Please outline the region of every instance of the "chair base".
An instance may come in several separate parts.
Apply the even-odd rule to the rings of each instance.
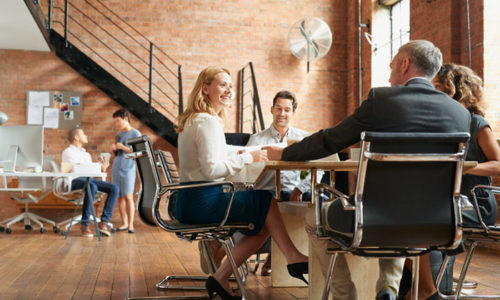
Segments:
[[[188,290],[199,291],[206,290],[205,285],[188,285],[172,284],[168,281],[176,280],[195,281],[201,281],[206,282],[209,276],[199,275],[167,275],[159,283],[155,284],[158,289],[165,289]],[[232,239],[226,239],[228,240],[220,241],[223,245],[230,263],[233,270],[233,277],[229,279],[238,283],[238,287],[233,287],[233,291],[240,289],[241,294],[243,299],[247,299],[246,292],[244,288],[244,285],[246,281],[246,276],[248,272],[248,267],[244,262],[239,268],[237,268],[231,253],[231,250],[234,245]],[[197,298],[152,298],[155,299],[199,299]],[[151,299],[149,298],[133,298],[136,299]],[[212,260],[212,257],[208,256],[207,259]],[[195,296],[186,296],[189,297],[197,297]],[[202,299],[208,299],[207,298],[200,298]],[[213,264],[213,261],[209,262]]]
[[[82,216],[81,214],[74,217],[75,218],[70,218],[63,221],[57,224],[57,227],[61,228],[61,226],[65,225],[64,228],[65,231],[67,231],[73,226],[77,224],[81,223]],[[96,217],[98,223],[99,221],[100,223],[100,218]],[[112,224],[108,222],[108,226],[110,224],[112,225],[109,227],[113,228]]]
[[[135,297],[125,298],[128,300],[145,300],[149,299],[168,300],[181,300],[185,299],[196,300],[202,300],[211,299],[207,296],[152,296],[150,297]]]
[[[477,241],[472,241],[468,252],[464,261],[460,275],[456,284],[456,289],[454,290],[454,294],[450,295],[443,294],[438,290],[439,295],[441,299],[452,299],[456,300],[475,299],[500,299],[500,295],[465,295],[461,294],[462,289],[465,288],[465,276],[469,267],[470,263],[474,250],[478,243]],[[449,260],[449,256],[445,256],[445,257],[436,281],[436,286],[439,286],[444,273],[444,270]]]
[[[33,222],[40,226],[40,232],[44,234],[45,230],[43,223],[47,223],[52,225],[54,232],[58,233],[57,227],[55,222],[49,219],[48,219],[27,211],[20,214],[2,221],[1,220],[0,224],[6,224],[6,226],[0,226],[0,231],[6,231],[7,234],[12,232],[10,226],[18,222],[24,221],[25,229],[30,230],[32,229],[31,222]]]
[[[184,280],[197,281],[201,281],[205,282],[208,278],[208,276],[184,275],[167,275],[166,277],[162,279],[159,283],[156,284],[156,288],[161,289],[167,289],[190,290],[204,290],[206,289],[204,285],[177,285],[169,284],[169,281],[174,280]]]

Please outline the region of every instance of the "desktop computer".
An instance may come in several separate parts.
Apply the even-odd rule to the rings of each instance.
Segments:
[[[44,133],[43,125],[28,125],[24,126],[0,126],[0,167],[3,167],[3,171],[41,171],[43,164],[43,155]]]

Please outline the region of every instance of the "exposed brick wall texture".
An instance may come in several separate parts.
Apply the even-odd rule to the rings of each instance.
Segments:
[[[280,0],[232,1],[222,2],[213,0],[137,1],[102,0],[103,4],[112,9],[119,17],[110,18],[122,27],[126,27],[120,18],[134,26],[139,32],[157,45],[183,67],[183,91],[185,102],[200,70],[209,65],[225,65],[232,73],[233,83],[238,91],[238,71],[251,60],[254,64],[266,125],[272,121],[269,111],[274,94],[280,89],[288,89],[296,93],[300,101],[295,126],[311,131],[337,124],[358,106],[358,1],[332,0],[298,1]],[[83,93],[83,126],[90,138],[89,150],[95,159],[99,152],[107,152],[115,134],[112,124],[111,114],[119,107],[116,103],[53,54],[27,51],[0,50],[0,111],[8,112],[10,125],[26,124],[26,91],[31,90],[75,90]],[[81,0],[72,0],[74,20],[69,20],[72,30],[92,49],[104,49],[102,58],[92,55],[98,62],[103,58],[115,64],[131,81],[147,91],[147,66],[149,43],[137,33],[131,33],[140,45],[115,28],[108,27],[109,22]],[[440,47],[444,55],[444,60],[467,64],[467,52],[465,0],[435,0],[431,1],[410,1],[411,39],[428,39]],[[472,49],[472,66],[475,71],[484,76],[491,109],[488,114],[495,126],[500,107],[492,101],[500,94],[496,84],[500,76],[493,63],[486,67],[488,60],[496,61],[498,42],[491,38],[485,46],[484,35],[495,33],[497,20],[494,13],[499,10],[497,1],[493,0],[470,1]],[[311,71],[306,73],[306,63],[292,56],[287,45],[287,35],[292,24],[306,16],[320,17],[329,25],[333,33],[332,48],[326,57],[311,63]],[[65,130],[47,129],[45,135],[45,154],[58,156],[67,145]],[[367,95],[370,85],[371,48],[363,37],[362,42],[363,72],[363,99]],[[133,118],[132,124],[142,132],[151,136],[157,148],[171,150],[177,158],[175,149]],[[239,129],[238,102],[228,113],[227,132],[235,132]],[[377,0],[362,0],[362,22],[366,23],[370,18]],[[167,98],[155,89],[153,97],[166,106],[171,119],[175,119],[176,109]],[[121,52],[121,44],[105,34],[98,25],[139,53],[140,57]],[[155,67],[163,62],[176,73],[176,67],[155,47]],[[86,29],[105,40],[110,49],[90,38],[81,38]],[[174,91],[177,87],[169,88],[155,72],[155,84],[164,89]],[[83,19],[81,12],[95,17],[97,25]],[[131,65],[143,74],[125,72]],[[98,1],[90,2],[99,9],[106,10]],[[174,76],[164,69],[161,74],[169,79]],[[84,46],[70,36],[70,40],[85,50]],[[56,20],[62,21],[60,13],[55,8]],[[148,94],[133,87],[143,98]],[[121,53],[125,61],[116,56],[112,51]],[[61,30],[61,26],[54,22],[55,29]],[[56,1],[58,7],[63,7],[62,1]],[[483,10],[491,12],[483,17]],[[486,17],[491,24],[484,25]],[[176,100],[175,92],[169,96]],[[79,27],[75,20],[86,28]]]

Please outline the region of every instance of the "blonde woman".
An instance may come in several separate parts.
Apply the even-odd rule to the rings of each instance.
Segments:
[[[218,181],[236,173],[247,163],[267,160],[267,152],[260,150],[240,154],[226,145],[223,126],[225,108],[230,106],[233,96],[232,83],[229,71],[218,67],[209,67],[200,72],[194,87],[189,96],[187,110],[180,116],[179,129],[178,148],[180,164],[180,182],[191,182]],[[307,257],[299,252],[288,236],[276,203],[269,192],[254,190],[236,192],[228,221],[249,222],[255,224],[255,229],[243,232],[244,236],[233,248],[232,253],[238,266],[259,249],[271,235],[287,258],[289,274],[294,277],[304,279],[303,274],[307,273]],[[230,198],[229,194],[223,192],[221,186],[188,189],[179,192],[176,207],[176,215],[181,222],[194,223],[206,223],[222,221]],[[232,272],[229,262],[225,259],[223,263],[207,281],[206,286],[210,297],[217,295],[223,299],[242,299],[232,295],[228,280]]]

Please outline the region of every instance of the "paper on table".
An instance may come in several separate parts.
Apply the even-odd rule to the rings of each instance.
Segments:
[[[242,168],[240,172],[231,177],[229,177],[226,179],[235,182],[250,183],[254,183],[264,168],[265,166],[265,162],[261,161],[263,162],[257,162],[249,164],[247,164]]]
[[[336,162],[340,161],[337,153],[336,153],[329,156],[322,158],[314,160],[311,160],[311,162]]]
[[[44,110],[44,127],[47,128],[58,128],[59,124],[59,109],[57,108],[53,108],[45,107]]]
[[[250,152],[262,149],[264,147],[269,146],[286,147],[287,147],[287,144],[284,142],[280,143],[270,144],[261,145],[251,146],[248,146],[242,147],[241,150],[245,150],[246,152]]]

